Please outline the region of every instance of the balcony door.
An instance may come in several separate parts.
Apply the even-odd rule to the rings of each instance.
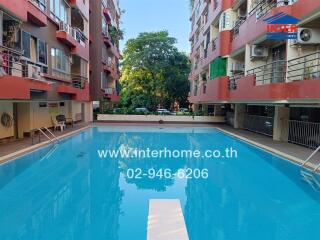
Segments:
[[[272,83],[277,83],[284,82],[285,77],[286,65],[285,61],[286,59],[286,45],[284,44],[273,48],[272,49],[272,59],[273,63],[272,70],[272,80],[271,78]]]

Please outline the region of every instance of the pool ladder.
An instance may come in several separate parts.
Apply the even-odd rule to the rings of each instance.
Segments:
[[[40,132],[52,143],[54,144],[59,143],[59,139],[46,127],[43,127],[38,129],[39,131]],[[46,131],[50,134],[48,134],[44,131]]]
[[[307,167],[307,165],[311,160],[320,150],[320,145],[304,162],[300,165],[302,169]],[[315,166],[312,170],[315,174],[320,168],[320,163],[319,161],[318,165]]]

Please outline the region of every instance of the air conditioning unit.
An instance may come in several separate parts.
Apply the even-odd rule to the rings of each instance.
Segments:
[[[300,44],[320,44],[320,29],[306,28],[298,28],[298,36],[297,43]]]
[[[62,21],[60,21],[59,26],[59,30],[62,31],[69,33],[70,33],[70,26],[66,23]]]
[[[107,87],[109,88],[103,89],[105,90],[105,94],[108,95],[112,95],[114,91],[113,92],[113,88]]]
[[[31,79],[41,79],[41,68],[38,66],[36,66],[32,64],[27,64],[27,77]]]
[[[252,45],[251,48],[251,55],[250,53],[251,58],[264,58],[268,57],[269,51],[268,47],[263,45]]]
[[[242,8],[239,8],[237,12],[238,18],[241,19],[246,19],[247,13],[246,9]]]
[[[241,73],[245,71],[245,64],[239,63],[233,63],[232,66],[232,70],[230,70],[234,73]]]

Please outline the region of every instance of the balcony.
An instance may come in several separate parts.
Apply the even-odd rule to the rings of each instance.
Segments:
[[[293,16],[298,17],[296,18],[302,19],[312,13],[319,12],[320,8],[320,1],[310,0],[305,0],[301,1],[302,0],[298,1],[293,4],[293,8],[292,10]]]
[[[267,24],[263,20],[263,18],[272,16],[276,14],[281,12],[286,13],[290,15],[292,14],[292,5],[284,5],[279,2],[279,4],[272,4],[273,0],[270,5],[267,5],[271,7],[261,9],[256,7],[251,11],[245,21],[240,22],[234,27],[233,31],[233,37],[231,45],[232,52],[237,51],[245,47],[248,42],[252,42],[260,38],[266,38],[267,28]]]
[[[46,5],[44,0],[29,0],[28,2],[27,17],[29,21],[40,27],[44,27],[47,26],[46,6]]]
[[[218,77],[213,80],[208,80],[201,83],[199,90],[197,87],[195,92],[193,90],[189,98],[189,101],[193,103],[210,103],[215,102],[219,103],[227,101],[229,98],[229,92],[228,85],[229,77]]]
[[[103,61],[103,68],[106,73],[114,79],[118,80],[120,77],[119,71],[117,66],[113,63],[110,57],[107,58],[107,59]]]
[[[34,91],[38,91],[44,92],[51,91],[51,87],[48,81],[47,83],[42,76],[42,74],[39,66],[29,64],[21,58],[22,52],[17,51],[13,49],[4,46],[0,46],[0,99],[9,99],[30,100],[31,98],[30,92]]]
[[[72,8],[78,9],[87,20],[89,19],[89,0],[83,1],[85,0],[68,0]]]
[[[224,56],[229,55],[231,50],[230,45],[231,31],[223,31],[218,34],[218,37],[212,40],[204,51],[202,55],[199,59],[198,63],[194,69],[192,71],[191,75],[195,76],[198,75],[208,68],[210,63],[217,58],[221,56]],[[197,55],[201,55],[198,52]],[[190,57],[195,56],[194,54]]]
[[[68,94],[72,95],[72,100],[81,101],[88,101],[90,100],[89,95],[89,89],[88,85],[83,89],[76,88],[72,86],[63,85],[59,85],[57,88],[57,92],[59,93]]]
[[[115,88],[109,87],[105,89],[104,90],[104,94],[105,98],[111,101],[112,102],[119,102],[120,100],[120,95],[118,91]]]
[[[107,47],[116,58],[119,59],[121,58],[121,55],[119,51],[117,46],[113,43],[109,35],[110,34],[107,34],[103,33],[103,40],[105,44]]]
[[[11,0],[1,0],[0,3],[0,8],[7,12],[11,15],[19,19],[20,21],[25,22],[27,21],[27,13],[28,5],[29,3],[25,0],[21,1],[20,0],[18,5],[17,2],[12,0]]]
[[[63,42],[68,46],[71,48],[71,53],[79,56],[87,60],[89,59],[89,55],[88,40],[87,38],[81,30],[77,28],[72,27],[64,22],[60,22],[59,29],[56,33],[56,37]]]
[[[248,71],[247,76],[243,76],[238,78],[232,82],[229,83],[230,95],[230,102],[239,101],[255,101],[259,100],[270,101],[288,101],[302,99],[306,102],[318,102],[320,98],[320,92],[314,89],[320,89],[320,52],[315,53],[311,54],[291,60],[287,62],[281,61],[270,63]]]
[[[111,24],[112,19],[109,8],[105,7],[103,10],[103,13],[105,17],[108,24]]]

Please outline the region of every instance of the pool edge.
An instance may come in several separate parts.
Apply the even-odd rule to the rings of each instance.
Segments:
[[[8,154],[1,157],[0,158],[0,165],[1,165],[8,162],[13,160],[26,154],[28,154],[39,149],[48,145],[52,143],[48,140],[31,146],[26,148],[24,148],[13,153]],[[58,141],[59,140],[70,137],[71,136],[77,134],[82,131],[93,127],[92,124],[86,126],[76,130],[57,137]]]
[[[214,127],[218,130],[228,135],[236,138],[243,141],[248,144],[252,146],[256,147],[267,152],[278,156],[284,159],[285,160],[297,165],[303,164],[302,163],[306,160],[292,156],[288,154],[267,146],[263,144],[258,143],[245,137],[239,135],[226,130],[219,127]]]

